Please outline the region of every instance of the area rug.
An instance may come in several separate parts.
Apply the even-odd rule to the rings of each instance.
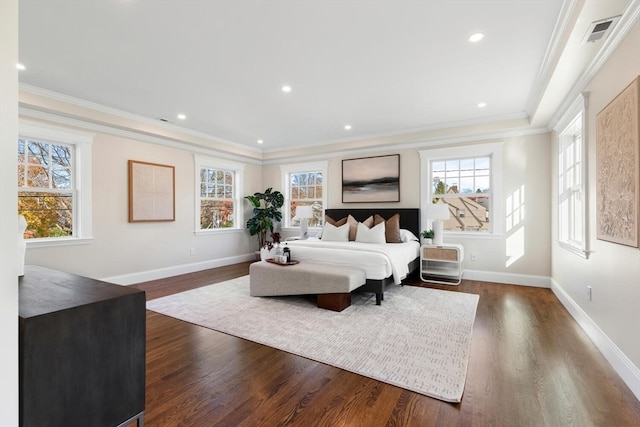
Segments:
[[[469,357],[472,331],[479,295],[409,286],[392,286],[386,292],[381,306],[376,306],[373,294],[353,293],[351,306],[340,313],[318,308],[310,297],[249,297],[249,275],[236,279],[191,290],[147,302],[147,309],[182,320],[269,346],[448,402],[460,402],[464,388]]]

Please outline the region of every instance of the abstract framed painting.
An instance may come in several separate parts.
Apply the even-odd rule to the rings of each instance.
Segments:
[[[597,239],[634,247],[638,247],[639,233],[640,161],[640,77],[638,77],[628,86],[596,116],[596,210],[597,226],[596,235]]]
[[[129,194],[129,222],[175,221],[175,167],[166,165],[129,160],[128,164]]]
[[[342,160],[342,203],[396,202],[400,202],[400,154]]]

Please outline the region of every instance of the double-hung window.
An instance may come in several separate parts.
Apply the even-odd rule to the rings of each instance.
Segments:
[[[17,169],[18,177],[18,214],[25,216],[27,227],[24,235],[29,245],[36,245],[80,242],[84,238],[91,238],[91,144],[94,140],[91,135],[40,125],[21,124],[18,145]]]
[[[327,199],[326,190],[327,162],[317,162],[315,163],[310,163],[291,165],[285,165],[281,166],[282,176],[282,188],[284,189],[285,203],[283,207],[283,227],[288,228],[299,227],[300,223],[300,218],[296,215],[298,206],[311,206],[313,218],[308,218],[308,225],[312,228],[322,228]]]
[[[585,103],[582,95],[568,112],[569,119],[560,124],[561,131],[558,136],[558,240],[561,247],[586,258],[589,253],[587,246],[587,222],[585,180],[586,169],[584,139],[584,114],[583,107]]]
[[[233,162],[224,161],[195,156],[196,182],[196,233],[200,232],[235,229],[243,228],[242,219],[242,207],[240,200],[241,185],[244,166]]]
[[[463,233],[481,235],[498,234],[502,232],[503,220],[500,214],[502,207],[499,197],[494,197],[501,192],[501,167],[502,143],[492,143],[467,146],[426,150],[420,151],[423,188],[420,205],[425,206],[430,203],[445,205],[449,212],[449,219],[442,219],[444,232]],[[426,209],[422,222],[427,225]]]

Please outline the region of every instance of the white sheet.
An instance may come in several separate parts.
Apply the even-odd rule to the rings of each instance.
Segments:
[[[292,260],[304,260],[357,266],[365,270],[367,279],[380,280],[393,275],[394,284],[399,284],[408,274],[408,264],[419,256],[420,243],[414,241],[402,243],[384,244],[349,242],[328,242],[311,238],[307,240],[286,241],[286,245],[290,247]]]

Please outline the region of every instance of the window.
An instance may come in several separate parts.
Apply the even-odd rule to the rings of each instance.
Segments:
[[[589,252],[587,246],[586,193],[585,189],[586,167],[584,141],[584,117],[583,106],[587,102],[581,96],[568,111],[569,117],[573,117],[567,126],[559,125],[562,130],[559,134],[558,147],[558,236],[560,246],[583,257],[587,258]]]
[[[27,227],[24,236],[30,246],[44,244],[78,241],[84,238],[90,238],[91,232],[91,150],[92,136],[56,128],[21,123],[18,144],[17,170],[18,174],[18,213],[24,216],[27,222]]]
[[[73,146],[65,144],[58,144],[30,138],[18,138],[18,212],[25,217],[28,225],[24,238],[73,237],[73,204],[74,192],[73,169]]]
[[[243,228],[240,198],[240,194],[243,165],[195,156],[197,189],[196,190],[196,232],[207,231],[213,231]]]
[[[284,222],[283,227],[288,228],[299,227],[300,221],[295,215],[297,206],[312,206],[313,218],[308,219],[309,227],[322,227],[326,205],[326,188],[327,162],[319,162],[317,163],[311,163],[281,166],[285,201],[283,208],[283,218]]]
[[[465,147],[446,148],[420,151],[422,180],[427,182],[422,193],[421,205],[424,206],[428,203],[447,204],[450,214],[449,219],[443,220],[444,232],[452,232],[474,234],[498,234],[502,232],[502,216],[495,213],[502,212],[500,198],[493,195],[501,193],[501,167],[502,143],[473,145]],[[427,223],[428,218],[422,218],[423,224]]]

